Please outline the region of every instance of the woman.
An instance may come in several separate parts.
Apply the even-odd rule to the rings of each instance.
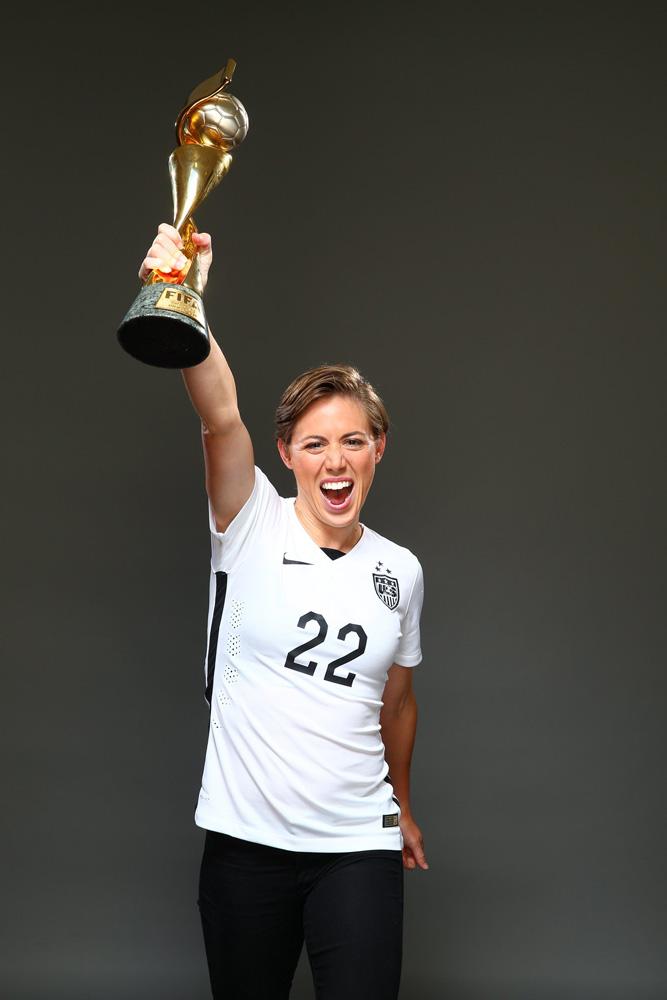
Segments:
[[[202,422],[212,553],[205,692],[210,708],[209,740],[195,822],[207,831],[199,884],[199,903],[213,995],[226,1000],[276,1000],[287,997],[305,939],[318,1000],[391,1000],[398,996],[402,949],[403,869],[427,868],[422,836],[409,808],[409,770],[416,725],[416,704],[412,688],[412,667],[420,662],[419,623],[423,592],[422,568],[413,554],[361,524],[359,516],[386,445],[387,414],[376,392],[348,365],[327,365],[302,374],[284,393],[277,411],[277,444],[281,459],[296,477],[297,498],[282,499],[254,463],[252,444],[238,411],[234,379],[220,348],[211,335],[211,353],[203,363],[182,372],[191,401]],[[155,266],[168,273],[185,267],[178,231],[163,223],[138,273],[143,280]],[[204,282],[213,259],[209,235],[195,236]]]

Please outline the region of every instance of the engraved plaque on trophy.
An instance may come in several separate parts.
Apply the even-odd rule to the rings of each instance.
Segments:
[[[248,117],[241,102],[225,90],[232,78],[236,63],[230,59],[224,69],[195,88],[176,121],[177,148],[172,152],[169,161],[174,213],[173,224],[181,236],[186,264],[180,272],[151,271],[118,330],[118,338],[122,347],[135,358],[150,365],[169,368],[187,368],[198,364],[208,356],[210,349],[207,324],[202,299],[202,285],[196,248],[191,235],[197,231],[192,215],[226,174],[232,162],[231,152],[242,142],[248,131]]]

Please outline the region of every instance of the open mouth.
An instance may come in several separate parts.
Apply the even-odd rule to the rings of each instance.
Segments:
[[[328,506],[332,509],[343,510],[348,506],[351,495],[353,491],[354,485],[351,480],[343,480],[337,481],[334,480],[330,481],[324,481],[320,486],[320,490]]]

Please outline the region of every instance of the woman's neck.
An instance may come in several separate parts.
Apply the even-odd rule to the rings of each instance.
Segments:
[[[363,533],[363,528],[358,520],[341,528],[336,528],[320,521],[307,510],[301,510],[298,497],[295,502],[295,512],[300,522],[308,534],[319,547],[331,548],[347,553],[357,544]]]

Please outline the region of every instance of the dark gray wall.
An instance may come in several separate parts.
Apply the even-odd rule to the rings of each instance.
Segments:
[[[239,64],[233,88],[249,109],[252,129],[227,178],[198,216],[215,237],[216,264],[207,300],[210,321],[237,375],[241,404],[262,466],[285,493],[292,490],[272,446],[271,417],[279,391],[295,373],[323,360],[352,360],[379,386],[394,418],[394,434],[363,519],[419,553],[425,568],[424,659],[414,676],[421,712],[414,766],[414,808],[426,840],[430,872],[408,873],[403,1000],[641,1000],[667,996],[665,941],[664,647],[666,86],[663,3],[384,4],[142,5],[131,17],[112,4],[18,8],[5,35],[6,228],[4,442],[3,868],[2,995],[12,998],[204,1000],[208,990],[195,901],[201,833],[192,822],[208,722],[202,696],[209,547],[198,426],[177,373],[146,368],[121,352],[114,331],[136,291],[135,271],[157,224],[171,212],[166,166],[175,114],[190,88],[234,55]],[[302,961],[294,1000],[313,997]]]

